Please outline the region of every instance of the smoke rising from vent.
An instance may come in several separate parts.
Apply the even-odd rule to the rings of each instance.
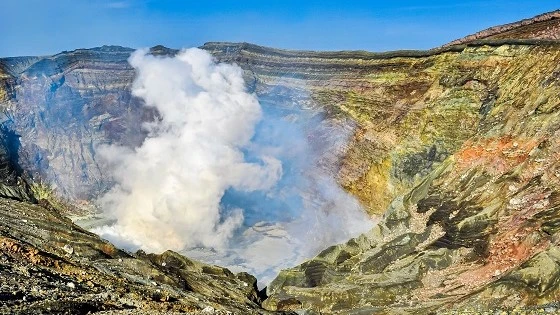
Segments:
[[[249,144],[256,124],[261,119],[261,108],[255,96],[246,93],[241,69],[227,64],[215,64],[207,53],[198,49],[188,49],[173,58],[160,58],[149,55],[143,50],[135,52],[130,59],[130,63],[138,72],[133,88],[133,94],[144,99],[146,105],[156,107],[162,118],[149,126],[149,135],[142,145],[133,151],[113,146],[100,148],[99,152],[103,158],[113,164],[113,175],[117,185],[99,200],[101,204],[118,222],[114,229],[126,240],[149,251],[161,251],[167,249],[180,250],[186,247],[199,246],[222,248],[244,219],[241,209],[235,209],[226,216],[220,215],[220,201],[226,189],[231,187],[245,191],[251,191],[270,188],[281,176],[281,163],[272,157],[262,156],[260,162],[247,163],[240,149]]]
[[[150,133],[142,145],[133,150],[118,146],[102,146],[96,150],[107,163],[116,185],[97,202],[108,216],[116,220],[114,225],[96,228],[95,232],[126,248],[160,252],[167,249],[176,250],[206,261],[227,266],[237,271],[244,270],[254,273],[266,282],[281,268],[290,267],[334,243],[343,241],[371,227],[371,223],[356,201],[341,190],[329,174],[318,166],[322,157],[332,147],[346,141],[349,131],[323,120],[318,112],[303,109],[296,104],[259,103],[255,95],[246,91],[242,69],[234,65],[215,63],[207,52],[194,48],[184,50],[174,57],[156,57],[143,50],[136,51],[128,60],[137,72],[132,94],[143,99],[147,106],[155,107],[160,115],[158,120],[145,126]]]

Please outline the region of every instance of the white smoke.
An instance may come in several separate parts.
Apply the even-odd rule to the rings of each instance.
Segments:
[[[147,126],[150,134],[141,146],[132,151],[121,147],[111,146],[99,148],[99,155],[112,164],[111,170],[117,185],[99,200],[101,206],[109,215],[117,220],[116,225],[96,231],[111,238],[120,238],[119,243],[127,242],[150,251],[181,250],[186,247],[199,246],[218,248],[224,247],[234,231],[244,221],[241,209],[233,210],[226,218],[220,214],[220,201],[226,190],[231,187],[244,191],[269,189],[282,176],[281,162],[271,157],[263,156],[261,164],[245,162],[241,149],[249,144],[254,132],[254,127],[261,117],[261,108],[255,96],[246,92],[241,68],[226,64],[215,64],[209,54],[199,49],[194,48],[182,51],[175,58],[163,58],[149,55],[146,50],[138,50],[128,60],[137,72],[132,94],[145,100],[146,105],[155,107],[161,116],[161,120]]]
[[[108,164],[116,186],[98,200],[108,217],[115,219],[115,224],[94,229],[97,233],[126,248],[160,252],[167,249],[180,251],[191,257],[228,267],[235,271],[248,271],[259,277],[262,286],[281,269],[290,267],[315,255],[322,249],[355,236],[371,227],[372,223],[356,201],[339,187],[330,172],[318,166],[326,156],[333,156],[333,150],[343,147],[351,131],[321,118],[316,111],[305,110],[289,102],[283,105],[264,103],[262,107],[256,97],[246,91],[241,68],[234,65],[216,64],[207,52],[197,49],[187,49],[172,57],[154,57],[145,50],[136,51],[128,60],[138,73],[133,86],[133,94],[158,110],[161,119],[146,126],[150,134],[139,148],[133,150],[116,146],[98,147],[98,152]]]

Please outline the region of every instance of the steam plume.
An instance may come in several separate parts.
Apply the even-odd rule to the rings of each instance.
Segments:
[[[340,188],[329,171],[317,166],[333,149],[343,147],[352,129],[323,119],[320,112],[302,108],[299,104],[283,101],[259,103],[256,97],[245,90],[242,71],[238,66],[214,63],[210,55],[200,49],[186,49],[174,57],[154,57],[141,50],[134,53],[128,62],[138,71],[132,92],[158,111],[162,119],[148,125],[149,135],[142,145],[134,150],[116,146],[101,147],[98,151],[108,163],[116,183],[115,187],[99,199],[100,206],[117,221],[114,225],[98,228],[94,231],[124,247],[158,252],[168,249],[181,251],[191,257],[226,266],[236,271],[248,271],[258,276],[264,285],[279,269],[292,266],[328,246],[348,239],[370,228],[372,223],[361,209],[359,203]]]
[[[224,246],[234,231],[243,221],[242,209],[235,209],[226,216],[220,215],[220,201],[226,190],[231,187],[244,191],[268,189],[281,177],[281,162],[269,156],[262,156],[260,163],[246,163],[240,149],[249,144],[255,125],[261,117],[261,108],[255,96],[246,92],[241,69],[231,65],[214,63],[210,55],[201,50],[193,48],[183,51],[174,58],[161,58],[148,55],[146,50],[137,51],[128,60],[138,73],[133,88],[133,95],[143,98],[147,106],[155,106],[162,118],[155,123],[148,125],[149,135],[142,145],[133,151],[114,146],[102,147],[99,151],[102,157],[113,164],[112,171],[117,185],[99,200],[101,205],[118,223],[105,233],[119,234],[121,239],[150,251],[161,251],[165,249],[181,250],[186,247],[199,246],[219,248]]]

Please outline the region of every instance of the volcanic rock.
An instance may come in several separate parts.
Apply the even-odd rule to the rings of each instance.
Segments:
[[[347,242],[329,247],[311,260],[280,273],[267,289],[268,298],[261,304],[269,310],[348,314],[507,311],[555,311],[560,294],[560,141],[560,47],[557,11],[528,20],[493,28],[431,51],[401,51],[384,53],[287,51],[242,43],[207,43],[203,47],[221,61],[234,62],[242,66],[249,89],[270,102],[297,102],[311,108],[322,108],[330,120],[353,120],[356,128],[333,173],[341,185],[360,200],[370,215],[382,217],[380,223],[370,231]],[[0,100],[4,114],[0,145],[0,177],[6,181],[0,188],[1,284],[0,299],[6,312],[125,312],[127,308],[148,312],[169,311],[263,313],[253,277],[243,274],[233,275],[229,270],[196,262],[171,251],[161,254],[127,253],[73,224],[59,212],[73,213],[43,188],[42,183],[54,184],[55,192],[73,200],[93,198],[112,184],[95,154],[97,144],[112,143],[135,146],[145,137],[138,122],[154,120],[157,116],[129,93],[134,73],[126,61],[132,50],[122,47],[106,46],[66,52],[53,56],[0,59]],[[152,49],[154,55],[169,55],[177,51],[160,46]]]
[[[75,225],[59,213],[28,202],[0,198],[0,314],[83,314],[110,311],[114,314],[130,314],[156,314],[172,312],[187,312],[191,314],[207,314],[210,308],[214,314],[269,314],[259,307],[260,299],[257,291],[255,278],[245,273],[235,274],[226,269],[197,262],[170,251],[165,252],[160,255],[139,253],[133,254],[119,250],[109,243]],[[68,254],[67,248],[73,248],[72,256]]]

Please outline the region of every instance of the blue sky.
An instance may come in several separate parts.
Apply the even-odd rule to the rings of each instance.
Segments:
[[[161,44],[175,48],[198,46],[208,41],[242,41],[280,48],[316,50],[360,50],[381,51],[403,49],[428,49],[488,27],[517,20],[560,8],[558,1],[546,0],[448,1],[407,1],[403,0],[385,1],[346,1],[287,0],[277,1],[227,0],[221,1],[199,0],[0,0],[0,56],[33,55],[51,54],[66,50],[113,44],[137,48]]]

